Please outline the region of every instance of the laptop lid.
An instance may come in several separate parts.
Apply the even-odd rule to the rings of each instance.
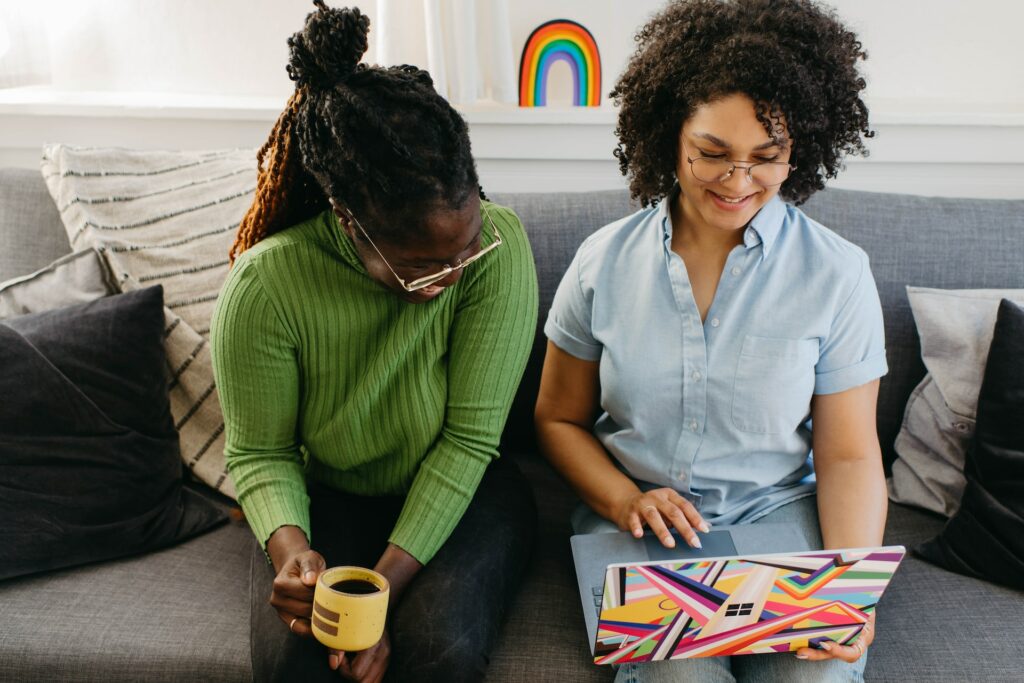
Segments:
[[[713,656],[790,652],[828,640],[847,645],[854,643],[904,556],[905,548],[901,546],[851,549],[612,564],[607,567],[593,656],[598,665]]]
[[[760,523],[754,524],[728,525],[717,526],[709,533],[698,532],[704,548],[700,550],[691,548],[673,531],[676,541],[676,548],[665,548],[657,538],[648,531],[641,540],[627,532],[580,534],[572,536],[570,540],[589,646],[593,652],[607,566],[611,564],[673,560],[804,551],[814,548],[795,525],[788,523]]]

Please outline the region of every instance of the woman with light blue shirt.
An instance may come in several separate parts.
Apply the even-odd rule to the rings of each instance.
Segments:
[[[584,501],[571,520],[577,533],[629,530],[639,537],[645,525],[671,548],[673,528],[695,548],[708,525],[778,521],[797,525],[817,548],[873,547],[881,544],[886,514],[886,489],[874,418],[879,378],[887,372],[881,308],[866,254],[795,208],[837,174],[844,154],[865,152],[861,139],[870,135],[857,62],[865,56],[857,39],[826,9],[802,0],[675,1],[639,32],[637,51],[612,93],[620,109],[616,155],[642,210],[598,230],[582,244],[558,289],[544,329],[549,341],[535,416],[542,450]],[[787,655],[752,655],[621,665],[616,681],[862,680],[866,649],[874,638],[874,615],[850,647],[833,643]]]

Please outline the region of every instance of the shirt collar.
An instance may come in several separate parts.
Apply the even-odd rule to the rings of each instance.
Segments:
[[[744,244],[748,249],[762,244],[762,257],[768,256],[782,228],[787,211],[785,204],[777,194],[758,211],[744,232]]]
[[[763,245],[762,256],[767,257],[776,239],[781,231],[786,214],[786,205],[777,194],[756,214],[744,231],[743,236],[744,246],[749,249],[759,245]],[[671,226],[670,209],[671,205],[676,199],[680,190],[677,182],[665,198],[660,202],[657,215],[661,225],[666,244],[670,244],[671,236]]]

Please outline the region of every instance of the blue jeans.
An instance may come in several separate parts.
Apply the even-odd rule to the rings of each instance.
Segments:
[[[526,568],[535,539],[536,511],[532,490],[514,461],[506,457],[490,464],[463,518],[434,558],[417,574],[388,619],[392,650],[386,681],[454,682],[482,680],[486,672],[490,652]],[[315,484],[309,485],[313,548],[324,556],[328,567],[342,565],[373,566],[380,557],[404,503],[404,497],[364,497],[341,493]],[[312,638],[301,638],[291,633],[269,603],[274,572],[255,539],[251,567],[251,646],[254,681],[341,681],[340,675],[327,666],[327,650]]]
[[[642,663],[627,663],[618,667],[615,683],[676,683],[682,681],[699,681],[703,683],[769,683],[862,683],[867,654],[862,655],[857,662],[850,664],[839,660],[813,661],[797,660],[793,654],[773,654],[711,657]],[[754,522],[795,524],[805,537],[810,548],[822,548],[822,543],[815,495],[788,503]],[[619,531],[615,525],[605,520],[582,504],[573,514],[572,521],[575,533],[597,533]]]

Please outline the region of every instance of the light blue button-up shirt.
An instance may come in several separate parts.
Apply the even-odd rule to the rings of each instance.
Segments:
[[[722,524],[752,521],[789,501],[814,493],[810,414],[811,395],[837,393],[876,379],[887,372],[881,306],[865,252],[775,197],[759,211],[727,258],[714,299],[702,324],[683,260],[671,250],[670,196],[656,208],[643,210],[598,230],[582,244],[558,288],[544,329],[547,336],[557,347],[580,359],[599,362],[602,414],[595,424],[594,433],[622,469],[644,489],[670,486],[694,503],[709,522]]]

